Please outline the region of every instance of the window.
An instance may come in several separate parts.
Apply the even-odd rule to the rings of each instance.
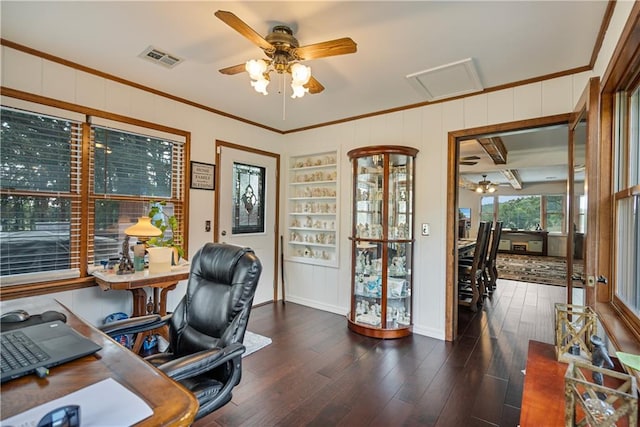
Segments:
[[[3,285],[27,281],[39,281],[46,277],[52,279],[79,277],[80,193],[80,175],[81,123],[63,118],[31,113],[9,108],[2,108],[0,135],[2,146],[0,153],[2,168],[0,172],[0,273]]]
[[[564,231],[565,205],[565,197],[561,195],[550,195],[542,197],[544,212],[544,217],[541,225],[546,231],[560,233]]]
[[[152,203],[161,201],[164,214],[177,216],[179,224],[184,224],[185,136],[119,122],[93,117],[90,125],[81,114],[69,112],[73,119],[2,106],[0,136],[2,140],[0,155],[2,166],[0,173],[0,271],[3,286],[79,278],[86,274],[86,266],[120,255],[125,229],[136,223],[138,217],[148,214]],[[179,240],[184,236],[185,230],[181,228],[174,237]],[[40,105],[30,105],[40,112]]]
[[[480,221],[502,221],[505,229],[535,230],[539,227],[550,232],[561,232],[566,231],[564,227],[566,214],[564,195],[549,195],[503,196],[494,195],[481,197],[481,208]]]
[[[640,87],[637,82],[634,89],[619,92],[616,97],[616,119],[617,125],[615,147],[616,168],[618,172],[615,184],[615,249],[616,253],[615,268],[615,295],[617,303],[623,305],[636,317],[640,316],[640,135]]]
[[[92,172],[93,179],[90,188],[90,212],[95,219],[90,237],[94,238],[93,251],[89,250],[88,262],[95,264],[118,255],[125,229],[137,222],[137,218],[149,213],[152,202],[163,201],[162,211],[168,216],[175,215],[179,223],[182,223],[182,182],[184,174],[183,143],[166,139],[100,126],[91,126]],[[166,232],[168,239],[171,232],[168,228]],[[182,236],[173,236],[178,242]]]

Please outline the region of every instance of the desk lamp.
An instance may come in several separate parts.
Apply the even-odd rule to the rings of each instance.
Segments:
[[[146,247],[146,242],[152,237],[160,236],[163,232],[158,228],[151,224],[151,218],[147,216],[143,216],[138,219],[138,223],[124,230],[125,236],[125,240],[123,244],[123,257],[120,263],[118,274],[128,274],[134,271],[142,271],[144,268],[144,255]],[[134,257],[134,261],[132,264],[129,254],[129,236],[137,237],[138,243],[133,247]]]

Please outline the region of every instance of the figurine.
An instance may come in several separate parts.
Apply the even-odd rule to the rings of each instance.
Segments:
[[[593,346],[592,359],[592,365],[602,368],[603,367],[610,369],[614,368],[614,365],[605,347],[605,343],[600,337],[596,335],[592,335],[590,341]],[[601,372],[597,372],[593,371],[592,377],[595,383],[599,385],[603,385],[603,375]]]

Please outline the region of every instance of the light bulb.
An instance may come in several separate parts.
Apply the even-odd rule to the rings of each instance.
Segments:
[[[258,60],[251,60],[247,61],[245,65],[245,70],[249,73],[251,80],[259,80],[263,78],[263,76],[267,69],[267,64],[265,60],[260,59]]]
[[[255,91],[264,94],[262,95],[267,95],[268,93],[266,89],[269,83],[269,80],[263,77],[264,78],[258,79],[260,80],[251,81],[251,86],[254,87]]]
[[[290,71],[292,76],[292,81],[297,84],[302,85],[307,84],[311,76],[311,71],[310,67],[304,65],[299,63],[295,63],[290,67]]]
[[[305,87],[301,84],[300,85],[293,83],[292,82],[291,87],[293,92],[291,96],[291,98],[299,98],[304,97],[305,93],[309,92],[309,89]]]

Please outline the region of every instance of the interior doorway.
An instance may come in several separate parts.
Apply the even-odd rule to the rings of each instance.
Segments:
[[[481,199],[494,200],[497,204],[501,201],[499,193],[514,193],[517,186],[533,186],[532,193],[536,192],[535,186],[542,186],[545,181],[554,181],[558,194],[564,194],[564,215],[567,215],[566,196],[568,192],[567,178],[568,174],[568,125],[572,117],[570,113],[453,132],[449,132],[448,161],[449,168],[447,212],[447,274],[445,339],[450,340],[457,338],[459,309],[458,304],[458,242],[461,230],[460,225],[461,212],[469,213],[469,219],[465,219],[466,234],[471,240],[475,237],[480,221],[489,221],[490,209],[483,209]],[[566,257],[566,241],[561,242],[552,250]],[[550,140],[544,136],[553,134],[559,144],[544,146]],[[511,227],[518,229],[523,225],[515,224],[502,224],[507,230]],[[464,192],[470,193],[474,197],[464,197]],[[561,234],[566,235],[566,228]]]

